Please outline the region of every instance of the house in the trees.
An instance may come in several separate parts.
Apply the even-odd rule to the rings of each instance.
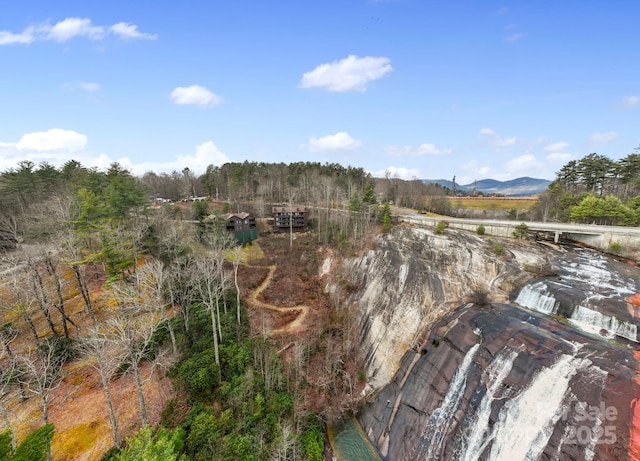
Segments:
[[[258,238],[258,231],[255,217],[250,214],[245,212],[239,213],[227,213],[219,216],[219,217],[212,216],[208,219],[217,221],[221,228],[233,234],[237,241],[242,244],[250,242]]]
[[[273,228],[274,232],[287,232],[291,231],[296,232],[303,232],[308,230],[308,220],[307,215],[308,213],[306,207],[299,206],[287,207],[275,206],[277,207],[273,207]]]

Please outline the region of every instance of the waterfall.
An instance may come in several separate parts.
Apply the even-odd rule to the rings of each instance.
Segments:
[[[568,390],[570,381],[579,368],[591,363],[590,361],[563,354],[551,367],[544,368],[533,377],[531,384],[517,396],[505,404],[500,411],[494,428],[495,440],[492,446],[489,460],[537,460],[545,448],[553,432],[555,425],[565,411],[563,404]]]
[[[515,302],[520,305],[536,311],[548,314],[552,314],[555,313],[559,303],[549,291],[546,285],[542,282],[538,282],[531,285],[527,285],[522,288]]]
[[[513,366],[513,363],[518,354],[515,350],[505,348],[497,355],[487,368],[485,373],[485,377],[486,392],[477,410],[475,419],[471,421],[466,430],[469,435],[462,440],[463,445],[462,450],[458,459],[461,461],[473,461],[477,460],[479,456],[491,440],[492,436],[485,437],[489,429],[489,422],[492,410],[492,405],[502,387],[504,379],[509,375]]]
[[[632,323],[620,320],[615,317],[605,315],[597,311],[588,308],[581,305],[575,309],[570,319],[570,321],[582,329],[589,332],[609,337],[620,336],[638,343],[637,334],[637,326]]]
[[[428,423],[423,432],[420,448],[412,459],[422,458],[425,454],[423,449],[427,448],[426,459],[433,460],[439,460],[443,442],[451,430],[451,426],[454,421],[454,415],[460,405],[466,389],[467,375],[470,367],[481,344],[474,344],[468,351],[450,383],[446,394],[440,406],[434,410],[429,419]]]

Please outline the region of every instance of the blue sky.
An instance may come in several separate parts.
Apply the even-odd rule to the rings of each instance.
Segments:
[[[631,1],[429,1],[425,0],[259,1],[2,1],[0,7],[0,171],[13,167],[21,160],[47,161],[57,166],[72,158],[88,166],[106,167],[115,160],[137,173],[192,169],[201,174],[207,165],[235,161],[293,162],[300,161],[336,162],[361,167],[380,177],[387,171],[402,178],[456,178],[462,184],[485,178],[504,180],[525,176],[553,179],[555,172],[568,161],[595,152],[618,160],[640,146],[640,36],[637,25],[640,3]]]

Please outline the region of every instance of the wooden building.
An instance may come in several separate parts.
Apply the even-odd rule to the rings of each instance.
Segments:
[[[301,206],[287,207],[276,206],[272,208],[273,214],[273,232],[287,232],[291,231],[296,232],[303,232],[308,230],[308,220],[307,216],[308,212],[306,208]]]
[[[217,217],[213,215],[208,218],[209,221],[218,224],[223,229],[233,234],[237,241],[242,244],[250,242],[258,238],[258,231],[255,217],[250,214],[245,212],[239,213],[227,213]]]

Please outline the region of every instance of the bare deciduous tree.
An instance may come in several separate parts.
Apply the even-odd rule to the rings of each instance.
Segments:
[[[17,447],[17,443],[9,412],[5,404],[5,400],[11,396],[12,391],[15,386],[17,369],[15,360],[11,359],[2,361],[0,371],[0,415],[4,422],[6,429],[8,429],[11,439],[12,448],[15,451]]]
[[[155,330],[159,323],[160,319],[156,312],[149,312],[134,287],[123,282],[117,286],[115,295],[119,306],[120,314],[108,320],[106,326],[110,340],[123,351],[123,362],[133,372],[138,396],[141,422],[143,427],[148,426],[148,421],[140,365],[144,359],[148,358],[150,344]]]
[[[238,271],[240,263],[242,259],[243,254],[243,250],[241,246],[237,246],[231,253],[231,257],[233,265],[234,277],[234,282],[236,290],[236,310],[237,322],[239,326],[241,322],[241,318],[240,297],[240,288],[238,282]]]
[[[143,381],[140,367],[144,360],[155,358],[152,362],[152,372],[156,365],[167,361],[162,351],[153,350],[151,345],[155,331],[163,320],[163,316],[159,313],[156,307],[150,309],[150,304],[145,299],[146,292],[142,288],[140,277],[136,276],[135,283],[121,282],[114,286],[114,295],[119,308],[119,314],[106,322],[106,331],[110,341],[123,351],[122,365],[129,371],[133,373],[138,395],[141,422],[143,427],[149,425],[143,388]]]
[[[38,269],[37,263],[33,258],[29,257],[26,263],[27,273],[31,282],[32,298],[42,314],[45,318],[50,329],[54,336],[60,336],[54,325],[51,315],[51,305],[49,302],[47,290],[45,289],[43,281]]]
[[[56,302],[54,306],[58,311],[62,317],[63,329],[65,337],[69,338],[69,330],[67,324],[68,322],[78,330],[78,326],[66,313],[64,305],[64,300],[62,290],[62,279],[58,271],[58,266],[60,261],[59,257],[51,254],[52,253],[48,253],[43,256],[43,261],[50,277],[52,278],[54,283],[56,296]]]
[[[18,375],[18,379],[22,381],[26,388],[27,392],[40,398],[42,413],[42,418],[44,425],[49,424],[49,408],[51,393],[63,383],[60,378],[62,372],[63,358],[57,355],[57,343],[60,338],[53,337],[46,341],[34,352],[18,356],[18,365],[21,371]],[[48,460],[52,460],[50,444],[47,452]]]
[[[12,368],[15,369],[16,357],[11,348],[11,344],[18,336],[20,332],[11,321],[0,327],[0,340],[2,343],[3,348],[7,355],[5,362],[9,363]],[[21,400],[26,400],[25,388],[22,382],[18,381],[20,392]]]
[[[2,312],[9,312],[13,315],[20,317],[24,320],[33,336],[35,346],[39,348],[40,342],[36,327],[32,317],[33,307],[36,302],[31,290],[25,287],[25,275],[19,262],[15,259],[11,262],[12,266],[4,273],[8,275],[5,280],[7,281],[5,288],[6,290],[0,298],[0,308]]]
[[[22,371],[19,375],[26,388],[27,393],[40,397],[42,410],[42,420],[45,425],[49,423],[49,405],[51,392],[57,388],[61,383],[60,378],[63,364],[60,356],[56,356],[57,338],[50,338],[49,340],[42,343],[41,347],[34,351],[17,356],[17,362]]]
[[[90,365],[98,371],[105,396],[107,405],[114,443],[117,448],[121,448],[122,441],[119,433],[117,419],[114,407],[109,384],[121,361],[122,357],[114,347],[108,335],[97,327],[93,327],[90,331],[88,335],[82,337],[79,342],[80,348],[84,355],[91,360]]]
[[[216,323],[216,317],[219,317],[219,298],[221,291],[220,264],[213,258],[202,256],[196,259],[194,279],[197,278],[197,286],[203,305],[210,311],[211,317],[215,359],[217,365],[220,366],[219,349],[219,329]]]
[[[162,262],[158,260],[151,260],[141,267],[138,271],[138,280],[141,297],[146,305],[147,310],[159,313],[162,319],[166,324],[171,338],[173,354],[177,355],[178,352],[175,331],[167,310],[167,303],[165,300],[165,291],[170,283],[170,277],[167,270],[163,266]]]

